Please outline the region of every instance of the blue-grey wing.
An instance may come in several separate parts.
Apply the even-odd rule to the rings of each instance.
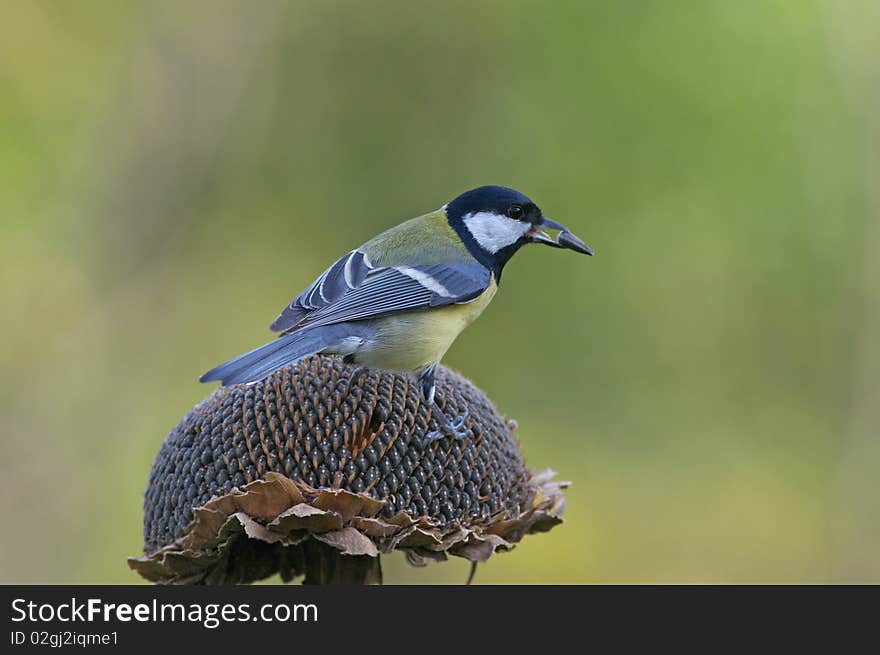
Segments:
[[[271,331],[284,332],[297,328],[302,321],[314,311],[329,306],[344,296],[347,292],[360,286],[369,272],[375,269],[367,256],[357,249],[346,254],[331,266],[285,308],[270,326]]]
[[[367,272],[359,285],[346,291],[336,300],[310,312],[297,324],[297,328],[319,326],[374,318],[394,313],[469,302],[482,294],[490,286],[491,272],[480,264],[476,262],[375,268]]]

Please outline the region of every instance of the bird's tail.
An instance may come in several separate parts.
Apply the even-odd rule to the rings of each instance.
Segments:
[[[225,386],[259,381],[277,369],[313,354],[321,352],[339,352],[340,343],[345,339],[351,337],[358,337],[361,330],[350,324],[341,324],[315,328],[282,336],[270,342],[221,364],[210,370],[200,377],[200,382],[219,381]]]

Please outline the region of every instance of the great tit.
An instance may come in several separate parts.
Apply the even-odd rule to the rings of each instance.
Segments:
[[[358,365],[351,379],[369,367],[415,373],[423,396],[437,416],[440,429],[429,434],[425,443],[447,436],[461,439],[470,433],[464,428],[467,412],[452,418],[445,415],[435,401],[435,369],[459,333],[479,316],[495,295],[505,265],[524,244],[538,243],[592,255],[592,250],[562,225],[544,216],[538,206],[522,193],[502,186],[483,186],[463,193],[436,211],[414,218],[386,231],[341,257],[288,305],[270,326],[281,337],[217,366],[200,377],[201,382],[220,380],[223,385],[255,383],[283,366],[317,353],[342,355],[346,362]],[[544,229],[560,231],[555,241]]]

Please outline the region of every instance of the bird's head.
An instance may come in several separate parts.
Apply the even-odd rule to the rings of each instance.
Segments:
[[[530,243],[538,243],[558,248],[567,248],[583,254],[592,255],[593,251],[577,237],[570,233],[566,227],[544,216],[539,207],[530,199],[514,189],[498,186],[483,186],[465,192],[444,206],[449,223],[475,258],[494,271],[498,277],[507,261],[523,246]],[[547,229],[559,231],[559,236],[555,240],[546,233]]]

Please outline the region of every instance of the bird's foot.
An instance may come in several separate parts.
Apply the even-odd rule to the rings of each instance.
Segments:
[[[472,430],[464,426],[469,415],[469,410],[466,409],[452,420],[447,419],[443,411],[435,406],[435,413],[446,420],[444,422],[438,421],[439,429],[430,432],[421,440],[421,447],[423,448],[432,443],[445,437],[451,437],[457,440],[461,440],[473,436]]]
[[[342,395],[343,398],[348,395],[352,387],[352,385],[357,383],[361,376],[361,375],[369,373],[369,369],[364,366],[358,366],[349,374],[344,393]]]

